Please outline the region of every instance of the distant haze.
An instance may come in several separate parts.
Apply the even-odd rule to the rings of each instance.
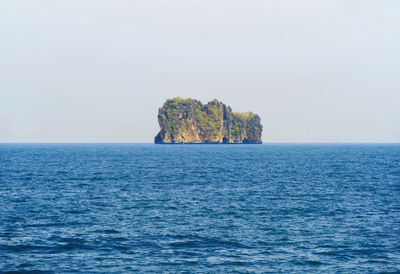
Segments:
[[[305,0],[301,1],[269,0],[192,0],[170,1],[71,0],[65,1],[43,0],[1,0],[0,7],[0,142],[151,142],[158,131],[157,112],[166,99],[178,96],[198,99],[205,103],[216,98],[240,112],[252,111],[260,115],[264,127],[263,142],[400,142],[400,1]]]

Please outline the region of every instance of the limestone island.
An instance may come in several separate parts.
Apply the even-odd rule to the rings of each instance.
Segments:
[[[232,112],[232,108],[215,99],[204,105],[199,101],[189,98],[185,99],[178,97],[172,99],[168,99],[159,110],[158,116],[158,120],[160,127],[160,131],[155,138],[155,144],[261,144],[262,127],[260,118],[258,115],[251,112],[242,113]]]

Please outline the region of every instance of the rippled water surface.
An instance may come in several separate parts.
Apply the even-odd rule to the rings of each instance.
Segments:
[[[101,272],[245,272],[396,272],[400,271],[400,145],[333,145],[164,145],[142,144],[1,144],[0,149],[0,271]]]

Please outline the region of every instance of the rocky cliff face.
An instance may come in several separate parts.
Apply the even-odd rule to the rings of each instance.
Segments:
[[[262,143],[261,139],[262,129],[261,121],[259,116],[251,112],[243,113],[233,113],[230,107],[215,99],[207,104],[203,105],[200,101],[189,99],[178,98],[168,99],[159,110],[158,117],[158,121],[161,129],[155,138],[155,143]]]

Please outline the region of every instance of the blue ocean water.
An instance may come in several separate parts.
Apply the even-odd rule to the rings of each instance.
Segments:
[[[110,144],[1,144],[0,149],[0,271],[87,272],[185,272],[238,273],[289,272],[400,272],[400,145],[346,144],[196,145]]]

